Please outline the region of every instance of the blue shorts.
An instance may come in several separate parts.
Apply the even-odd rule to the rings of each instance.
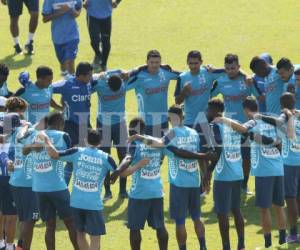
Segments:
[[[78,52],[78,48],[79,40],[77,39],[68,42],[64,44],[54,44],[56,55],[58,59],[61,64],[68,60],[74,60],[76,57]]]
[[[14,202],[12,194],[9,183],[9,177],[6,181],[2,180],[0,182],[0,210],[2,215],[15,215],[17,214],[16,209],[15,202]]]
[[[131,230],[140,230],[144,229],[144,226],[147,220],[148,225],[154,229],[158,229],[163,227],[164,225],[163,198],[149,199],[137,199],[129,198],[128,205],[128,222],[127,227]]]
[[[101,141],[101,147],[106,148],[111,148],[112,144],[112,142],[114,146],[118,148],[124,148],[124,150],[126,150],[128,135],[126,122],[124,121],[120,123],[109,125],[104,125],[97,120],[97,128],[101,135],[102,140]]]
[[[295,198],[300,196],[300,189],[300,166],[292,166],[284,165],[284,178],[285,194],[285,198]]]
[[[240,199],[241,191],[241,182],[240,180],[236,181],[219,181],[215,180],[214,182],[213,189],[214,209],[216,214],[228,215],[232,210],[236,209],[240,209],[241,197]]]
[[[165,131],[168,129],[168,122],[163,123],[158,125],[146,125],[145,130],[145,134],[148,135],[161,138],[160,137],[164,136]]]
[[[255,188],[256,196],[255,205],[260,208],[271,208],[273,204],[279,206],[284,206],[284,177],[282,176],[271,176],[267,177],[255,177]]]
[[[19,220],[19,221],[23,222],[34,221],[39,219],[39,214],[37,202],[36,197],[31,187],[18,187],[12,186],[10,185],[11,190],[16,207],[17,213]]]
[[[8,4],[9,15],[12,17],[17,17],[21,15],[23,10],[23,3],[25,4],[29,12],[38,12],[39,10],[39,0],[8,0],[7,4]]]
[[[93,236],[105,235],[106,231],[104,219],[103,217],[102,210],[87,210],[76,208],[72,208],[74,221],[75,223],[75,227],[78,232],[83,232]]]
[[[185,219],[187,216],[189,214],[193,220],[199,219],[201,214],[200,204],[201,206],[200,197],[200,187],[192,188],[178,187],[172,184],[170,186],[170,217],[175,220],[178,225],[179,220],[183,225]]]
[[[41,218],[44,221],[48,221],[56,218],[57,214],[61,220],[62,219],[68,218],[72,216],[72,212],[70,206],[70,194],[68,190],[66,188],[66,190],[51,192],[36,192],[36,195],[40,212]]]

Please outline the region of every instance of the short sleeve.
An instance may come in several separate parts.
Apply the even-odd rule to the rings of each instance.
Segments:
[[[72,162],[73,163],[77,161],[78,148],[71,148],[63,151],[59,151],[59,159],[62,161]]]
[[[63,94],[65,91],[66,84],[66,80],[61,80],[63,81],[59,81],[52,84],[52,89],[54,94]]]
[[[175,133],[173,129],[171,129],[163,138],[163,142],[165,146],[169,145],[175,136]]]
[[[45,0],[43,6],[42,14],[44,15],[48,15],[52,13],[53,12],[52,1],[50,0]]]

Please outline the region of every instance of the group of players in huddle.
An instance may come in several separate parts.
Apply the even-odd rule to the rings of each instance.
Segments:
[[[44,65],[37,69],[35,83],[26,72],[20,74],[19,81],[23,86],[13,94],[6,88],[9,71],[5,65],[0,65],[0,99],[2,126],[0,163],[1,169],[0,180],[1,220],[0,249],[13,250],[17,216],[20,224],[20,232],[17,249],[30,249],[35,222],[40,218],[46,223],[45,243],[48,250],[55,249],[56,216],[63,220],[74,249],[100,249],[100,236],[105,234],[105,225],[103,215],[103,201],[113,197],[109,186],[120,177],[120,199],[129,196],[127,226],[130,231],[130,245],[133,250],[141,249],[141,231],[146,223],[156,231],[159,249],[168,249],[168,233],[164,224],[163,189],[160,172],[164,157],[168,157],[168,173],[170,185],[170,217],[175,221],[177,242],[180,250],[186,249],[187,234],[185,220],[188,214],[192,219],[201,250],[206,249],[205,228],[201,218],[200,206],[202,193],[208,192],[213,178],[213,189],[214,209],[218,219],[223,250],[231,249],[229,235],[229,214],[233,213],[238,239],[237,250],[245,249],[244,219],[241,210],[241,191],[249,192],[247,186],[250,172],[255,178],[255,202],[260,211],[262,229],[266,248],[272,246],[272,219],[270,209],[274,207],[279,235],[279,244],[300,242],[297,229],[300,171],[300,121],[297,109],[300,105],[300,70],[288,59],[282,57],[274,67],[270,55],[264,54],[251,60],[250,67],[254,74],[250,76],[240,69],[238,56],[233,54],[226,55],[223,68],[217,69],[210,66],[203,66],[202,56],[199,51],[190,51],[186,57],[189,70],[181,73],[173,70],[170,66],[161,64],[161,55],[157,50],[150,50],[147,55],[146,65],[130,71],[114,70],[93,75],[93,66],[84,62],[78,64],[75,75],[53,84],[53,71]],[[126,91],[135,89],[138,104],[139,116],[130,120],[127,128],[125,108]],[[98,93],[97,130],[91,128],[90,119],[91,93]],[[177,80],[174,96],[176,103],[168,108],[168,88],[171,80]],[[111,146],[116,147],[119,160],[119,166],[110,155]],[[132,174],[132,182],[128,196],[126,189],[126,178]],[[61,94],[61,103],[57,103],[52,99],[53,94]],[[284,206],[286,202],[287,207],[288,235]],[[72,175],[73,184],[70,193],[68,187]],[[102,184],[106,194],[101,198]],[[58,111],[49,113],[50,106]],[[89,242],[85,234],[90,236]]]

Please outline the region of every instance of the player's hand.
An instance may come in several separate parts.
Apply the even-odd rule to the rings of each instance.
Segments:
[[[94,74],[95,78],[98,80],[104,79],[105,77],[105,72],[99,72],[101,73]]]
[[[31,146],[32,150],[36,152],[41,152],[44,148],[44,146],[40,143],[33,143]]]
[[[138,134],[134,134],[134,135],[128,137],[127,141],[129,142],[127,143],[130,143],[136,140],[141,140],[140,136]]]
[[[148,158],[144,158],[137,163],[138,165],[139,163],[139,166],[143,167],[149,164],[150,163],[150,159]]]
[[[264,102],[265,100],[265,95],[260,95],[258,98],[259,103],[260,102]]]
[[[7,5],[7,0],[1,0],[1,1],[3,5]]]
[[[290,110],[286,108],[285,108],[281,111],[289,117],[287,118],[289,118],[293,116],[293,112]]]
[[[42,131],[43,132],[39,132],[36,137],[36,139],[38,143],[41,142],[46,142],[50,139],[49,138],[46,134],[46,133]]]
[[[120,75],[121,78],[125,81],[127,81],[129,78],[129,71],[122,71]]]
[[[210,150],[212,151],[208,151],[206,155],[207,155],[207,159],[210,161],[216,161],[218,157],[218,156],[217,152]]]
[[[65,4],[66,5],[61,5],[60,10],[60,11],[65,12],[69,11],[71,8],[70,9],[69,5]]]
[[[210,64],[206,65],[203,67],[210,73],[211,73],[216,69]]]
[[[213,121],[211,122],[216,123],[223,123],[224,122],[223,117],[215,117]]]
[[[249,118],[256,120],[257,120],[261,119],[261,115],[259,113],[249,112],[248,114]]]
[[[111,174],[110,177],[110,184],[114,184],[118,178],[120,173],[119,172],[117,169],[116,171]]]
[[[252,86],[253,84],[253,78],[252,77],[247,75],[245,79],[245,84],[248,86]]]
[[[12,160],[8,160],[7,163],[7,168],[8,172],[14,172],[14,164]]]
[[[192,91],[192,87],[190,82],[186,82],[188,83],[185,83],[182,91],[185,93],[183,94],[187,96],[190,95]]]

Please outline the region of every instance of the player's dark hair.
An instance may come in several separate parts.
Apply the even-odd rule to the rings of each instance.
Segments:
[[[239,64],[239,59],[237,55],[235,54],[228,54],[226,55],[224,60],[225,64],[230,64],[234,63]]]
[[[6,64],[2,63],[0,63],[0,75],[3,75],[7,77],[9,74],[9,69]]]
[[[37,79],[44,78],[48,76],[53,76],[53,72],[51,68],[46,66],[39,66],[36,71],[36,77]]]
[[[145,132],[145,128],[146,126],[144,120],[140,117],[136,117],[132,119],[129,123],[129,134],[130,136],[136,134],[144,134]]]
[[[91,64],[87,62],[81,62],[77,65],[76,70],[76,75],[77,77],[81,75],[85,75],[84,76],[89,74],[92,70],[93,72],[93,68]]]
[[[211,108],[216,110],[220,113],[223,113],[225,108],[224,103],[221,99],[217,98],[213,98],[209,100],[208,104],[208,108]]]
[[[120,76],[116,75],[113,75],[109,77],[108,80],[108,85],[111,90],[115,92],[119,90],[121,88],[122,82],[122,78],[121,80]]]
[[[100,144],[101,140],[101,136],[99,132],[99,131],[93,129],[89,129],[91,130],[88,130],[87,140],[88,144],[95,146],[98,146]]]
[[[291,62],[288,58],[282,57],[284,58],[282,58],[278,61],[276,66],[278,70],[281,69],[290,70],[293,66]]]
[[[183,116],[183,110],[181,106],[177,104],[173,104],[168,110],[168,113],[176,114],[181,117]]]
[[[5,109],[6,107],[7,112],[23,112],[27,109],[28,105],[26,101],[23,99],[19,97],[10,97],[9,99],[8,97],[6,104]]]
[[[267,64],[266,63],[263,59],[257,56],[256,56],[254,57],[253,57],[250,63],[250,69],[254,72],[258,71],[256,70],[258,69],[263,65]]]
[[[242,104],[244,109],[246,108],[253,112],[257,112],[258,111],[258,107],[256,99],[253,97],[250,96],[246,98],[243,102],[243,104]]]
[[[48,127],[57,127],[63,124],[64,124],[64,117],[63,113],[59,112],[53,112],[48,115],[47,123]]]
[[[157,50],[150,50],[147,54],[147,60],[149,60],[151,58],[161,58],[161,55],[159,51]]]
[[[201,52],[196,50],[193,50],[189,52],[187,56],[187,61],[192,58],[195,59],[199,59],[197,60],[202,61],[202,57]]]
[[[295,95],[294,94],[289,92],[285,92],[285,94],[284,92],[280,98],[280,103],[282,108],[286,108],[291,110],[294,109],[295,109],[296,101]]]
[[[296,75],[300,75],[300,69],[298,69],[294,71],[295,76]]]

